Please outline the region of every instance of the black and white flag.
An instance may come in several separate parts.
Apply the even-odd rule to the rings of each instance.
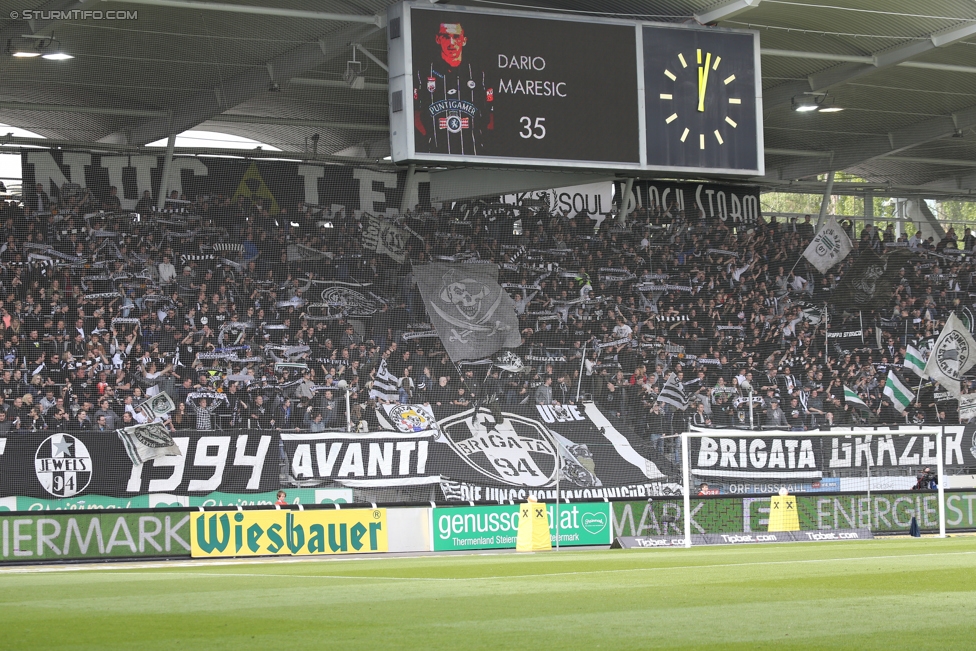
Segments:
[[[402,263],[406,254],[406,244],[411,234],[407,230],[396,226],[392,223],[367,213],[363,218],[363,244],[364,248],[375,251],[380,254],[385,254],[397,262]]]
[[[681,384],[676,377],[673,373],[662,388],[657,400],[672,406],[682,411],[687,409],[689,402]]]
[[[846,258],[852,250],[853,246],[849,238],[842,228],[838,225],[835,218],[831,216],[828,221],[815,236],[802,255],[822,274]]]
[[[411,433],[437,429],[437,422],[429,406],[418,404],[383,404],[382,409],[382,414],[386,422],[381,421],[381,426],[385,429],[389,428],[399,432],[406,432]]]
[[[398,378],[388,370],[386,359],[380,360],[380,363],[369,396],[371,400],[379,400],[383,402],[399,402]]]
[[[960,383],[964,374],[976,364],[976,341],[955,313],[951,313],[931,352],[924,368],[924,376],[935,380],[958,398],[961,394]]]
[[[497,279],[498,269],[496,265],[473,265],[434,263],[414,268],[414,276],[431,320],[450,358],[454,361],[486,358],[503,348],[514,348],[522,344],[513,300],[500,286]]]
[[[287,258],[288,262],[310,262],[319,261],[333,257],[330,253],[317,250],[313,248],[297,243],[289,243],[286,248]]]
[[[171,398],[167,393],[163,391],[156,394],[140,405],[150,418],[163,417],[176,409],[175,405]]]
[[[181,456],[181,451],[171,436],[166,426],[159,423],[148,423],[116,430],[117,434],[122,442],[126,452],[133,464],[140,465],[149,460],[167,456]]]

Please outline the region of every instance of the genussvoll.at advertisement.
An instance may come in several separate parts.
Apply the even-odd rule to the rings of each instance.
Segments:
[[[443,551],[467,549],[494,549],[515,548],[519,522],[519,504],[493,506],[433,508],[432,522],[434,551]],[[606,545],[611,543],[610,504],[605,502],[591,503],[547,504],[552,543],[555,547],[558,526],[559,544],[567,546]]]

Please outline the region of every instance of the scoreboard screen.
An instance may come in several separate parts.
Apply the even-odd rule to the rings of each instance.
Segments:
[[[755,76],[752,33],[649,25],[633,21],[455,7],[422,3],[393,4],[388,13],[391,150],[395,162],[461,163],[638,170],[710,171],[761,174],[761,156],[757,147]],[[661,75],[681,72],[690,79],[701,73],[677,67],[677,54],[686,65],[702,47],[726,62],[712,71],[713,59],[706,55],[712,81],[703,95],[697,86],[688,92],[671,90],[674,80]],[[719,76],[734,67],[741,80],[731,88],[742,102],[728,112],[712,105],[730,97]],[[671,103],[691,106],[672,129],[677,118],[658,114],[674,107],[660,99],[668,94],[676,99]],[[691,138],[670,137],[677,127],[697,129]],[[713,32],[720,32],[729,44],[709,49]],[[712,124],[714,120],[731,116],[742,129]],[[699,149],[700,131],[709,135],[706,149]],[[698,111],[698,96],[704,95],[706,110]],[[685,88],[682,77],[675,87]]]
[[[508,159],[573,160],[636,165],[640,164],[637,41],[634,25],[606,24],[466,11],[445,11],[437,7],[408,6],[403,27],[409,74],[405,84],[404,108],[414,114],[407,127],[415,158],[465,160]]]

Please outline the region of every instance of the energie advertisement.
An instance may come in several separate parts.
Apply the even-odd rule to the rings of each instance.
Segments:
[[[796,495],[800,530],[830,531],[859,529],[869,529],[877,533],[908,533],[912,517],[916,517],[922,530],[938,528],[938,494],[930,492],[888,492],[869,495],[840,495],[834,496]],[[768,530],[770,497],[725,497],[691,500],[691,534],[714,534],[764,532]],[[683,535],[683,506],[680,500],[656,499],[652,502],[612,502],[612,524],[615,536]],[[976,528],[974,509],[976,492],[946,492],[946,520],[947,530]]]
[[[498,548],[515,548],[518,529],[519,505],[507,505],[471,507],[434,508],[432,518],[434,551]],[[559,545],[606,545],[611,543],[610,504],[604,502],[562,504],[558,507]],[[552,543],[556,545],[556,527],[557,509],[555,504],[548,504],[548,510]]]
[[[282,555],[325,555],[380,552],[388,551],[387,509],[352,509],[337,511],[327,510],[305,511],[246,511],[215,513],[193,513],[191,525],[191,556],[196,557],[216,557]]]

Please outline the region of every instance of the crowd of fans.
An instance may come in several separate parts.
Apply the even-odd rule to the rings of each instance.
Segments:
[[[143,404],[150,395],[166,391],[177,407],[162,419],[173,429],[254,428],[323,429],[374,425],[369,393],[378,372],[396,376],[396,401],[461,408],[496,400],[507,406],[592,401],[635,436],[655,440],[688,426],[809,428],[864,422],[960,422],[956,402],[923,385],[916,403],[901,413],[881,394],[888,369],[901,368],[907,343],[923,348],[940,330],[949,312],[970,306],[973,233],[958,238],[951,228],[939,243],[866,225],[859,233],[845,223],[856,249],[845,262],[820,275],[800,256],[815,233],[811,217],[743,225],[704,220],[695,210],[680,211],[673,205],[638,209],[626,219],[552,216],[538,201],[517,211],[493,203],[470,202],[443,209],[410,210],[396,221],[411,233],[402,262],[363,248],[361,213],[300,205],[273,214],[263,202],[223,197],[173,197],[164,212],[154,212],[148,193],[135,214],[121,210],[115,189],[99,199],[83,189],[63,189],[54,197],[39,185],[24,203],[0,202],[0,432],[53,429],[112,430],[156,418]],[[495,365],[454,365],[431,333],[421,297],[411,279],[412,264],[479,260],[500,264],[500,279],[515,300],[523,343],[517,351],[526,369],[514,374]],[[912,252],[906,264],[892,271],[900,280],[881,310],[852,312],[836,306],[832,296],[847,268],[867,248],[881,254],[894,245]],[[684,412],[657,398],[671,375],[691,402]],[[826,345],[825,330],[862,332],[859,339]],[[845,400],[844,385],[856,391],[868,410]]]

